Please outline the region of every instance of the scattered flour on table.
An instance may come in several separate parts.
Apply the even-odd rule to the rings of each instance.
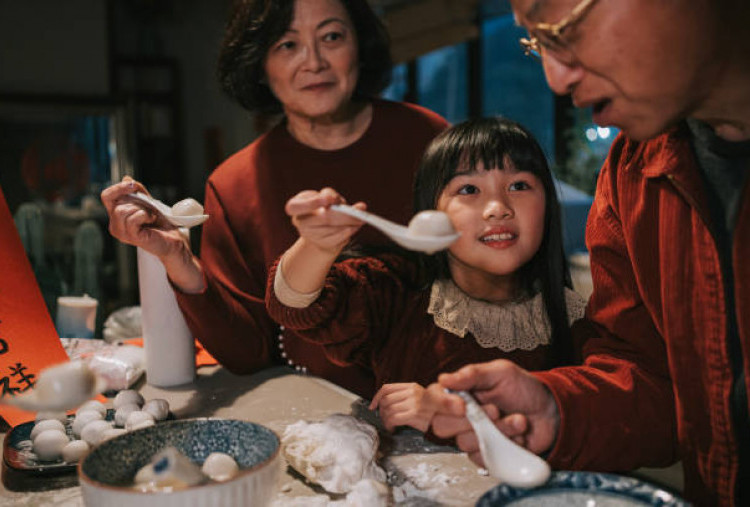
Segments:
[[[406,480],[402,484],[393,487],[393,497],[394,501],[399,502],[412,498],[423,498],[431,500],[439,500],[447,488],[461,481],[458,477],[452,476],[440,471],[440,466],[423,462],[411,468],[405,468],[401,470]]]
[[[363,479],[355,484],[343,500],[331,500],[327,495],[321,495],[287,498],[277,497],[272,504],[272,507],[387,507],[389,504],[390,493],[387,486],[380,482],[370,479]]]
[[[358,482],[364,479],[372,479],[379,482],[385,482],[386,475],[383,469],[378,466],[375,460],[379,442],[378,434],[374,427],[351,416],[342,414],[332,414],[320,422],[299,421],[286,427],[282,437],[283,453],[290,465],[309,480],[320,485],[327,491],[334,493],[349,493]]]

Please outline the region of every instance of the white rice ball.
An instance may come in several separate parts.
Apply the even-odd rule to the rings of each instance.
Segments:
[[[64,446],[61,451],[63,460],[68,463],[73,463],[77,462],[89,452],[90,446],[83,440],[73,440]]]
[[[130,427],[125,430],[129,431],[133,431],[155,425],[155,421],[151,419],[147,419],[139,422],[130,426]]]
[[[154,418],[151,414],[147,412],[137,411],[138,412],[133,412],[127,417],[125,427],[126,431],[131,431],[140,427],[145,427],[140,425],[147,421],[154,423]]]
[[[89,423],[96,420],[103,420],[103,416],[100,412],[92,410],[86,410],[88,411],[79,412],[74,419],[72,424],[72,428],[74,435],[80,437],[83,429]]]
[[[166,419],[169,413],[169,405],[167,401],[163,399],[152,399],[145,403],[142,409],[142,411],[150,413],[154,418],[155,421],[162,421]]]
[[[134,403],[128,403],[121,406],[116,410],[114,419],[116,426],[120,427],[124,427],[128,417],[131,413],[136,412],[141,410],[138,405]]]
[[[67,424],[68,420],[67,414],[65,412],[45,411],[41,411],[36,414],[35,422],[39,422],[43,420],[57,420],[63,424]]]
[[[237,475],[239,471],[238,465],[232,456],[219,452],[213,452],[207,457],[202,466],[202,472],[215,481],[225,481],[230,479]]]
[[[204,209],[202,205],[192,198],[186,198],[176,203],[171,207],[171,211],[173,215],[178,216],[188,216],[201,215],[204,213]]]
[[[103,441],[111,439],[127,433],[127,431],[123,428],[112,428],[105,430],[103,433]]]
[[[102,418],[106,417],[107,410],[105,405],[101,402],[97,400],[89,400],[83,404],[77,409],[76,414],[77,415],[83,412],[90,411],[95,411],[101,414]]]
[[[113,405],[115,409],[127,404],[133,403],[141,407],[144,403],[144,399],[141,394],[134,390],[121,390],[115,397],[113,401]]]
[[[68,436],[60,430],[54,429],[45,430],[38,434],[33,442],[33,450],[41,461],[51,461],[60,458],[62,450],[69,441]]]
[[[92,447],[97,445],[104,440],[104,432],[113,427],[111,422],[103,420],[94,420],[84,426],[81,432],[81,439],[87,442]]]
[[[33,441],[42,431],[55,429],[65,433],[65,425],[58,420],[54,419],[49,419],[37,422],[34,426],[30,434],[30,439]]]

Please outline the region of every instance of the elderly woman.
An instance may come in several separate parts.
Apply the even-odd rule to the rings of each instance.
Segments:
[[[265,312],[264,297],[268,266],[296,240],[295,230],[283,211],[285,202],[301,190],[329,185],[354,199],[365,201],[373,212],[404,222],[409,219],[411,184],[421,153],[430,140],[448,124],[440,116],[417,106],[385,101],[375,98],[388,82],[391,64],[386,32],[365,0],[249,0],[236,6],[220,53],[218,75],[225,90],[250,112],[283,112],[283,119],[271,130],[229,158],[208,178],[204,208],[210,217],[203,227],[200,260],[177,233],[127,196],[145,188],[130,178],[105,190],[101,196],[110,216],[110,232],[121,241],[146,249],[160,258],[174,287],[181,308],[194,335],[225,367],[236,373],[247,373],[279,363],[329,379],[368,398],[376,389],[371,374],[355,367],[342,367],[327,361],[322,346],[311,344],[275,324]],[[386,240],[366,227],[356,238],[362,244],[377,244]]]

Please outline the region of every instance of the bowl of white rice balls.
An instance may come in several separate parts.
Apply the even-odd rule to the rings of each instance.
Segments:
[[[267,505],[275,495],[281,470],[280,445],[278,436],[267,427],[248,421],[225,419],[190,419],[171,421],[138,429],[105,441],[92,449],[78,465],[78,474],[84,502],[86,506],[163,507],[222,506]]]

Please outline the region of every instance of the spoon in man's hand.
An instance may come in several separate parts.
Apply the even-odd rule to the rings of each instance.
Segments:
[[[200,224],[210,217],[203,213],[203,208],[198,202],[191,198],[186,199],[179,201],[170,207],[161,201],[149,195],[139,192],[128,194],[144,203],[162,215],[168,221],[173,225],[177,227],[192,227]]]
[[[385,219],[369,212],[358,209],[348,205],[334,204],[329,207],[333,210],[348,215],[363,221],[375,227],[387,235],[398,244],[407,249],[426,252],[430,254],[448,248],[461,235],[454,230],[447,215],[441,211],[427,210],[417,213],[411,220],[408,227],[403,226]]]
[[[1,403],[11,405],[27,411],[50,411],[59,412],[68,410],[78,406],[107,389],[107,382],[92,370],[82,361],[71,361],[52,366],[41,370],[33,389],[28,393],[0,398]]]
[[[540,486],[548,480],[551,472],[549,465],[541,458],[515,443],[503,434],[493,423],[474,398],[466,391],[445,390],[448,392],[460,396],[466,404],[466,416],[476,433],[482,457],[489,474],[493,477],[513,487],[530,488]]]

